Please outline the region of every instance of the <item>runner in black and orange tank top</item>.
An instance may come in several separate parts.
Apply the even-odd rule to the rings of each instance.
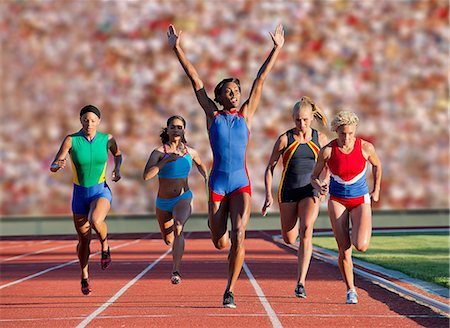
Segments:
[[[280,158],[282,158],[284,167],[278,193],[282,236],[285,242],[292,245],[300,234],[300,246],[298,250],[298,278],[295,296],[306,298],[305,285],[306,276],[312,253],[312,238],[313,226],[318,214],[319,206],[318,192],[315,191],[310,183],[310,178],[321,146],[327,143],[326,136],[311,128],[311,124],[314,118],[320,120],[322,124],[326,126],[326,117],[318,107],[307,97],[302,97],[300,101],[295,104],[292,115],[296,127],[287,131],[278,138],[271,155],[265,174],[266,198],[262,211],[263,216],[267,213],[267,209],[272,205],[273,201],[271,190],[273,171]]]

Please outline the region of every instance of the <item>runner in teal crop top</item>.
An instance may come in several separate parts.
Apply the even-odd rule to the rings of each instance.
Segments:
[[[180,156],[173,162],[169,162],[159,170],[158,175],[159,178],[187,178],[192,167],[192,159],[189,153],[186,145],[184,145],[186,152],[184,155]],[[168,147],[164,143],[163,148],[165,153],[163,158],[167,158],[169,155],[166,148]]]
[[[192,211],[191,204],[193,196],[188,184],[188,175],[194,162],[206,182],[207,175],[206,168],[195,150],[187,146],[184,134],[186,123],[184,119],[180,116],[171,116],[167,122],[167,126],[160,135],[163,145],[153,150],[144,170],[143,176],[144,180],[148,180],[156,176],[159,178],[159,187],[156,199],[156,216],[158,220],[163,239],[167,245],[172,245],[173,251],[173,267],[171,281],[174,285],[181,282],[180,268],[181,260],[184,250],[184,238],[183,233],[184,225],[187,221]]]

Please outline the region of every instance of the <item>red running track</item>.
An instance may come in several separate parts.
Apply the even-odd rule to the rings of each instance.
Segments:
[[[173,286],[170,281],[172,255],[157,234],[141,235],[113,235],[110,241],[113,263],[107,271],[101,271],[99,263],[99,243],[94,240],[91,246],[90,275],[94,290],[90,296],[83,296],[80,291],[78,263],[76,259],[74,237],[37,240],[10,239],[0,241],[0,253],[1,275],[0,283],[1,313],[0,323],[2,327],[213,327],[371,327],[449,327],[449,318],[356,276],[359,299],[359,305],[345,305],[345,286],[336,267],[313,258],[307,280],[308,299],[299,299],[293,296],[296,280],[296,252],[274,243],[268,232],[248,232],[246,243],[247,254],[244,267],[235,290],[237,309],[225,309],[221,307],[222,297],[226,283],[227,251],[216,251],[206,233],[195,233],[188,236],[182,266],[182,284]]]

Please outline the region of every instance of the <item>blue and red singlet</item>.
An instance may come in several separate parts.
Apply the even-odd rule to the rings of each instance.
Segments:
[[[366,179],[367,165],[367,161],[364,157],[362,151],[362,139],[356,138],[353,150],[348,154],[344,154],[339,148],[337,140],[333,140],[331,143],[332,150],[331,157],[327,163],[330,170],[330,199],[338,202],[345,206],[350,211],[358,205],[366,203],[370,204],[369,190]]]
[[[235,108],[230,111],[222,111],[216,112],[211,126],[209,131],[209,135],[213,156],[213,166],[210,173],[208,186],[209,188],[210,201],[219,202],[226,197],[231,197],[240,193],[247,193],[251,195],[250,179],[248,173],[246,163],[246,154],[250,133],[245,119],[242,114],[238,113]]]

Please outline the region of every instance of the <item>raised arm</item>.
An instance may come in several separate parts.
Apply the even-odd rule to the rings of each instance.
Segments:
[[[66,158],[72,146],[72,139],[70,136],[66,136],[62,143],[59,150],[56,155],[55,158],[50,167],[50,171],[52,172],[56,172],[65,167],[67,161]]]
[[[275,144],[271,155],[265,171],[265,200],[264,204],[262,208],[262,215],[265,216],[269,207],[273,204],[273,199],[271,190],[273,178],[273,171],[277,164],[282,153],[286,147],[287,143],[287,138],[285,134],[282,134],[278,139]]]
[[[267,76],[271,70],[277,58],[284,43],[284,32],[283,27],[280,23],[276,28],[274,34],[270,33],[273,43],[273,48],[267,58],[258,72],[256,78],[253,83],[252,88],[250,92],[249,98],[243,104],[241,108],[241,112],[246,119],[248,125],[251,126],[251,122],[260,100],[262,92],[263,85],[265,80]]]
[[[377,154],[373,145],[367,141],[363,141],[362,147],[365,154],[367,154],[367,160],[371,163],[372,167],[373,183],[373,190],[370,194],[373,201],[378,202],[379,198],[381,185],[382,167],[381,162]]]
[[[176,55],[181,65],[192,84],[196,96],[199,103],[205,112],[208,119],[213,117],[214,113],[217,109],[217,107],[214,102],[214,101],[209,98],[204,88],[203,82],[200,78],[196,70],[187,58],[184,52],[181,47],[180,42],[182,31],[176,32],[175,26],[170,25],[167,33],[169,45]]]
[[[118,145],[115,139],[112,135],[109,135],[108,144],[108,148],[113,156],[114,156],[114,168],[112,172],[112,181],[116,182],[120,180],[121,179],[121,175],[120,170],[122,162],[122,155]]]

